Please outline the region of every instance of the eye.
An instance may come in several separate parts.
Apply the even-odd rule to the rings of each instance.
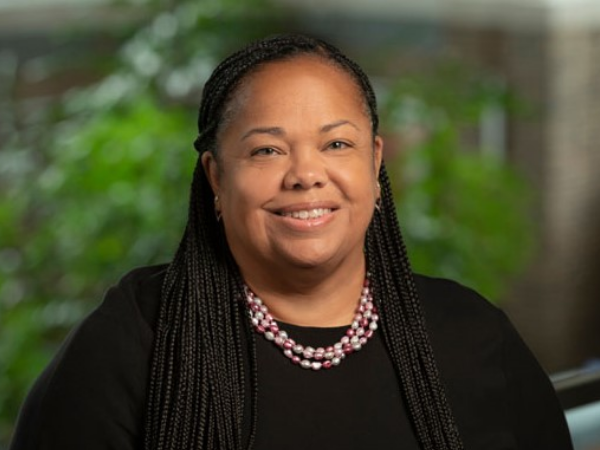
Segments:
[[[334,141],[329,144],[328,144],[327,148],[335,150],[340,150],[345,149],[350,147],[351,146],[347,143],[343,141]]]
[[[251,155],[254,156],[271,156],[277,154],[277,151],[273,148],[269,147],[265,147],[263,148],[259,148],[252,151]]]

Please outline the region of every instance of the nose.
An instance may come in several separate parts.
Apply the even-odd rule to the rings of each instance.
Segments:
[[[290,155],[289,162],[283,181],[285,189],[293,190],[310,189],[316,187],[318,188],[323,187],[327,184],[328,177],[325,162],[319,150],[303,149],[302,150],[292,151]]]

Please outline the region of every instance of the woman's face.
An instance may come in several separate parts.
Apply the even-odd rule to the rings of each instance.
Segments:
[[[358,88],[349,75],[317,58],[306,56],[283,62],[269,63],[245,79],[228,106],[227,119],[218,135],[218,160],[208,152],[203,155],[203,163],[213,190],[218,197],[226,236],[233,255],[244,274],[258,267],[268,270],[284,270],[289,267],[337,267],[345,263],[362,263],[365,233],[373,214],[375,202],[379,195],[377,176],[381,162],[382,140],[372,136],[370,120]]]

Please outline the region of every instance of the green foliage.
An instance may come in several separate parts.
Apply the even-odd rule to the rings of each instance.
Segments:
[[[532,194],[525,180],[499,156],[478,145],[469,145],[464,136],[472,134],[484,113],[499,108],[513,113],[522,109],[520,104],[506,89],[474,71],[451,63],[435,69],[429,76],[407,77],[394,84],[387,96],[382,108],[387,127],[410,143],[388,165],[392,178],[396,181],[395,194],[399,215],[413,266],[417,272],[454,279],[474,288],[490,299],[498,300],[504,294],[512,276],[522,269],[532,248],[533,225],[529,213]]]
[[[0,237],[2,259],[0,285],[1,298],[0,359],[7,368],[0,373],[0,409],[4,426],[14,413],[30,382],[45,364],[64,334],[93,304],[97,304],[104,290],[124,272],[138,265],[168,261],[182,233],[187,207],[187,195],[194,154],[191,148],[193,124],[191,112],[184,115],[180,109],[165,109],[149,98],[138,97],[136,101],[118,107],[81,122],[63,124],[55,130],[41,163],[36,163],[36,152],[20,149],[29,156],[30,173],[13,173],[7,197],[0,202],[4,233]],[[4,150],[1,155],[0,166],[11,159],[16,151]]]

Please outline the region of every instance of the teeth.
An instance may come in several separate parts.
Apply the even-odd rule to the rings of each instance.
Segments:
[[[332,213],[332,210],[328,208],[316,208],[316,209],[296,211],[287,213],[282,213],[283,216],[290,217],[297,219],[303,220],[314,219],[319,218],[326,214]]]

